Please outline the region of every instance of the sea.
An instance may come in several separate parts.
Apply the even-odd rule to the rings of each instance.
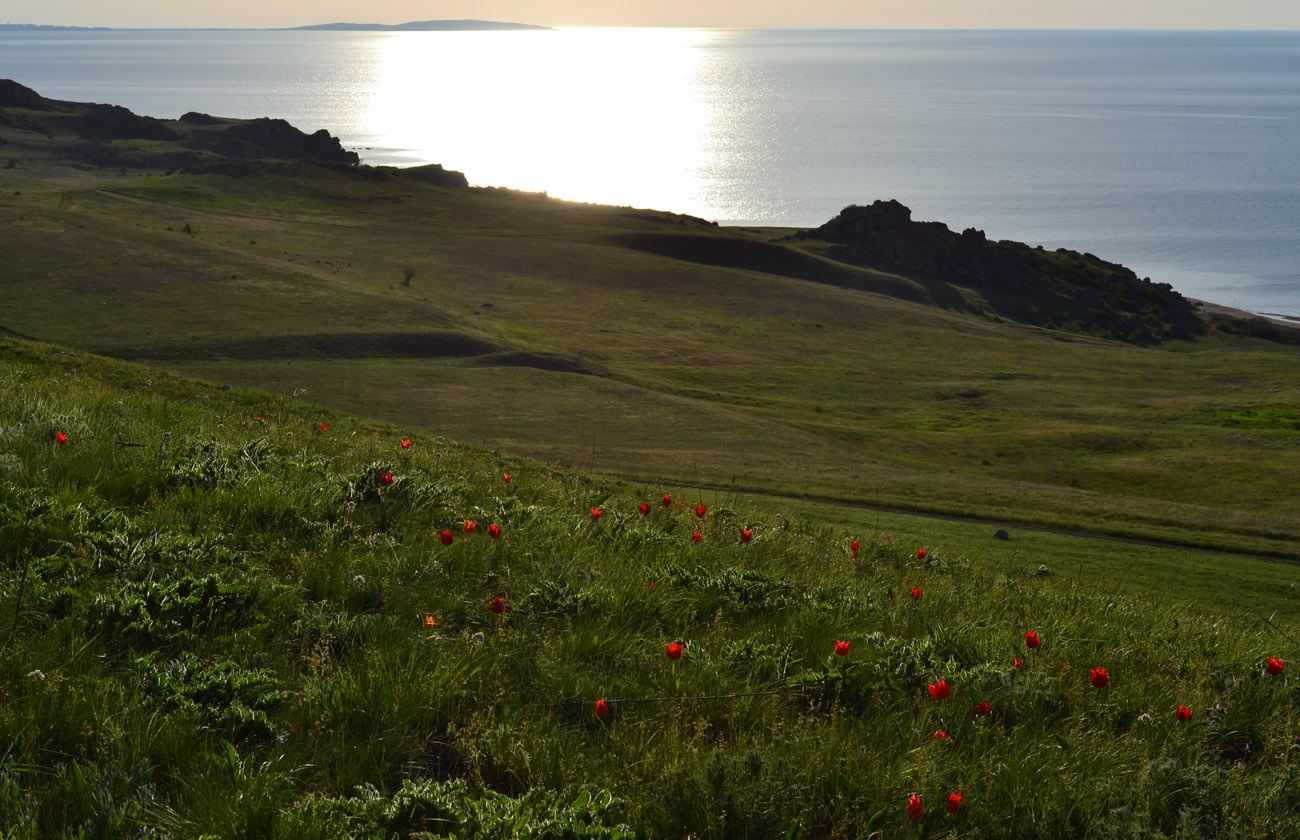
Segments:
[[[580,201],[653,208],[695,215],[727,225],[795,227],[819,226],[846,206],[893,198],[911,207],[915,219],[983,229],[990,237],[1090,252],[1194,297],[1277,317],[1300,319],[1300,32],[740,30],[570,28],[546,31],[370,32],[208,30],[0,31],[0,73],[56,99],[113,103],[163,119],[194,111],[233,117],[281,116],[307,132],[325,128],[370,164],[400,166],[438,163],[465,173],[472,184],[510,187]]]

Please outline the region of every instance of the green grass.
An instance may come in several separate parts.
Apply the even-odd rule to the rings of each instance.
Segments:
[[[11,269],[0,278],[0,327],[12,333],[132,359],[217,382],[288,393],[305,388],[314,402],[465,441],[614,475],[892,507],[1300,559],[1300,519],[1288,488],[1300,467],[1293,426],[1300,413],[1300,348],[1214,332],[1200,340],[1147,348],[1001,322],[919,303],[925,290],[908,280],[827,263],[814,244],[793,252],[779,242],[788,231],[716,229],[666,213],[574,204],[500,190],[445,190],[395,177],[380,181],[327,169],[282,165],[250,177],[80,171],[22,148],[19,168],[0,171],[0,257]],[[400,285],[407,264],[416,270],[410,289]]]
[[[1151,566],[1169,592],[1088,583],[1089,546],[1102,575],[1111,574],[1125,546],[1010,530],[1011,542],[994,541],[987,526],[872,513],[635,483],[565,469],[315,407],[296,398],[218,389],[164,372],[9,339],[0,341],[0,820],[9,837],[405,838],[410,837],[811,837],[912,836],[907,797],[920,794],[929,836],[1294,836],[1300,786],[1300,685],[1292,671],[1269,675],[1267,658],[1295,658],[1294,625],[1240,614],[1251,595],[1274,606],[1288,567],[1233,557],[1242,602],[1188,606],[1163,551]],[[953,695],[936,701],[926,687],[946,679]],[[1089,684],[1093,667],[1108,669],[1107,689]],[[944,802],[959,790],[965,804],[951,816]],[[670,641],[686,645],[679,662],[664,656]],[[1022,634],[1033,629],[1044,644],[1028,652]],[[1174,720],[1179,703],[1193,709],[1190,722]],[[1182,552],[1201,571],[1214,565]]]

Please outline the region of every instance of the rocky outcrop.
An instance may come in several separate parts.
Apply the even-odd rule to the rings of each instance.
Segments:
[[[1138,278],[1129,268],[1090,255],[1066,250],[1048,251],[1012,241],[989,241],[983,231],[971,228],[957,234],[940,222],[913,222],[909,207],[890,199],[867,206],[851,205],[821,227],[797,235],[833,243],[826,256],[843,262],[967,288],[981,295],[999,315],[1031,323],[1142,343],[1188,337],[1205,330],[1191,303],[1166,284]]]
[[[41,96],[35,91],[9,79],[0,79],[0,107],[13,107],[31,109],[42,109],[49,105],[50,101]]]
[[[137,115],[122,106],[95,104],[85,105],[76,129],[83,138],[105,140],[136,139],[161,140],[179,140],[179,135],[164,122],[155,118]]]
[[[468,187],[468,180],[462,172],[445,169],[441,164],[430,164],[430,165],[411,167],[400,170],[403,175],[410,178],[437,186],[459,188]]]
[[[203,134],[196,138],[196,145],[232,159],[243,160],[270,158],[353,165],[359,164],[359,156],[354,152],[344,150],[339,140],[323,129],[309,135],[297,129],[283,119],[261,118],[234,124],[222,130]]]

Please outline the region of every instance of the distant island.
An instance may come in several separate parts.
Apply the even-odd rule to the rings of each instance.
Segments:
[[[5,23],[0,25],[0,31],[84,31],[91,30],[96,31],[107,30],[109,27],[99,27],[52,25],[24,24]]]
[[[481,31],[504,30],[549,30],[551,27],[517,23],[474,20],[432,20],[408,22],[392,25],[368,23],[332,23],[308,26],[292,27],[293,31],[304,30],[345,31]]]

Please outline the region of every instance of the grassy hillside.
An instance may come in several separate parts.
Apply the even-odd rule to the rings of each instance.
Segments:
[[[1012,575],[970,560],[960,545],[827,525],[730,497],[617,482],[331,413],[295,399],[221,390],[156,370],[0,339],[0,821],[9,837],[777,837],[914,836],[908,797],[920,797],[920,828],[931,836],[1295,836],[1300,786],[1300,688],[1290,663],[1270,674],[1269,660],[1295,657],[1295,638],[1265,622],[1202,615],[1174,602],[1118,596],[1025,569]],[[1107,686],[1093,687],[1094,668],[1106,669]]]
[[[442,189],[403,176],[286,164],[261,164],[251,176],[76,169],[37,142],[7,145],[16,168],[0,170],[1,327],[12,333],[133,359],[227,383],[288,394],[304,388],[316,402],[559,463],[651,479],[981,517],[997,523],[1032,523],[1293,558],[1300,557],[1300,522],[1289,487],[1300,468],[1300,348],[1222,334],[1149,348],[1033,328],[930,305],[926,284],[840,264],[779,242],[785,231],[722,230],[669,214],[567,203],[504,191]]]

